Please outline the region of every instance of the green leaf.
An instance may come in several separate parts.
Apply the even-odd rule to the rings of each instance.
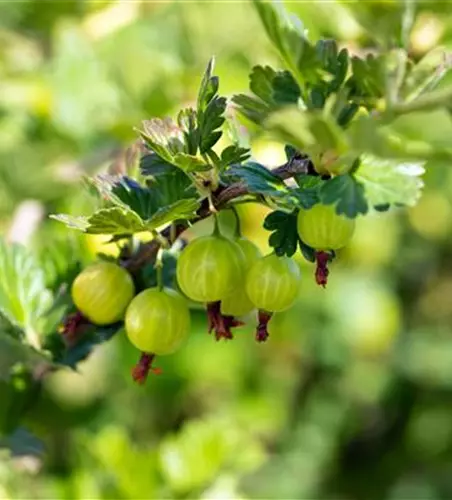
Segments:
[[[301,87],[308,81],[317,80],[318,74],[319,62],[314,47],[306,40],[305,31],[302,22],[295,16],[289,15],[284,8],[282,3],[272,2],[268,2],[261,0],[254,0],[253,2],[256,9],[269,38],[279,53],[284,62],[295,78],[297,82]]]
[[[250,75],[250,89],[257,97],[253,97],[241,94],[234,96],[232,100],[238,106],[241,113],[253,122],[260,124],[269,114],[273,110],[287,104],[296,104],[301,96],[301,91],[299,86],[289,71],[279,71],[277,72],[268,66],[255,66]]]
[[[197,106],[198,112],[203,112],[214,97],[218,91],[219,83],[218,77],[212,76],[213,71],[215,63],[214,56],[209,61],[201,82],[200,87],[198,94]]]
[[[84,334],[82,338],[74,345],[66,349],[62,349],[56,359],[58,363],[75,369],[79,363],[88,357],[95,347],[111,339],[114,335],[120,331],[122,327],[122,323],[117,323],[115,324],[101,327],[92,325]]]
[[[181,220],[193,218],[196,214],[196,210],[200,207],[200,202],[194,198],[190,198],[177,201],[165,207],[160,208],[151,218],[145,221],[145,230],[152,230],[177,220]]]
[[[295,179],[299,187],[294,189],[291,192],[294,194],[298,201],[298,205],[306,209],[310,208],[320,201],[319,196],[319,192],[320,188],[323,183],[322,179],[318,176],[304,174],[302,175],[298,175]]]
[[[337,214],[343,214],[350,218],[354,218],[361,214],[366,214],[368,210],[368,206],[364,191],[364,186],[359,182],[350,174],[346,174],[337,176],[324,182],[319,191],[321,202],[325,204],[335,204]]]
[[[260,194],[265,196],[280,197],[285,197],[289,195],[289,190],[282,180],[273,174],[265,167],[255,162],[249,162],[240,166],[236,166],[229,168],[225,174],[235,180],[243,181],[246,185],[249,192]]]
[[[196,155],[198,147],[199,138],[197,128],[197,116],[196,111],[191,108],[187,108],[180,111],[177,118],[177,122],[180,129],[183,131],[186,149],[187,153],[191,155]]]
[[[226,109],[226,99],[217,95],[219,84],[219,80],[217,76],[212,76],[214,65],[214,57],[209,62],[201,83],[198,95],[197,108],[197,128],[199,149],[201,154],[207,153],[218,141],[223,133],[219,129],[223,124],[225,120],[223,115]]]
[[[181,199],[190,198],[196,198],[197,192],[190,178],[180,169],[166,162],[153,153],[142,157],[140,163],[140,169],[143,176],[147,177],[146,183],[155,196],[158,200],[160,206],[164,206],[169,205]]]
[[[52,366],[52,363],[47,356],[40,352],[23,343],[19,340],[10,336],[2,331],[0,331],[0,381],[9,381],[11,376],[11,370],[19,364],[31,371],[42,369],[43,372],[45,368]]]
[[[436,88],[452,68],[452,57],[447,51],[446,47],[442,46],[437,46],[429,52],[415,65],[411,67],[405,79],[401,94],[408,101],[415,99],[421,95]]]
[[[351,89],[352,96],[358,100],[360,104],[370,109],[374,107],[376,100],[384,96],[386,88],[385,75],[385,61],[384,56],[375,57],[371,54],[364,59],[355,56],[351,60],[352,74],[345,84]]]
[[[189,173],[192,172],[198,172],[210,170],[212,166],[196,156],[185,153],[179,153],[175,155],[173,161],[174,165],[175,165],[185,172]]]
[[[333,149],[336,154],[341,154],[345,152],[349,149],[347,137],[344,132],[336,122],[333,117],[315,111],[307,112],[301,110],[294,106],[290,106],[275,112],[271,114],[264,124],[267,130],[276,138],[287,144],[289,144],[299,150],[309,154],[314,157],[322,152]]]
[[[249,149],[241,147],[236,144],[234,144],[227,147],[222,151],[221,156],[221,163],[225,166],[244,162],[249,158],[251,154]]]
[[[422,163],[401,163],[389,160],[378,159],[368,155],[361,156],[360,166],[354,174],[356,180],[364,186],[365,194],[368,201],[373,207],[380,207],[386,205],[406,205],[411,206],[415,205],[421,195],[423,184],[421,177],[425,171]]]
[[[298,244],[297,219],[297,214],[290,214],[280,211],[275,211],[266,216],[263,227],[272,232],[269,238],[269,244],[278,256],[286,255],[290,257],[296,252]]]
[[[17,245],[8,245],[0,238],[0,313],[12,324],[24,331],[25,337],[29,344],[35,347],[39,346],[39,338],[44,317],[51,304],[52,296],[50,292],[46,287],[46,281],[44,272],[40,267],[36,258],[24,247]]]
[[[119,207],[100,209],[89,217],[80,216],[60,215],[50,215],[52,219],[62,222],[71,228],[80,230],[89,234],[129,235],[146,230],[146,226],[140,216],[132,210]]]
[[[184,135],[182,130],[169,118],[162,119],[154,118],[154,119],[143,121],[143,131],[140,131],[140,134],[147,145],[158,155],[163,159],[170,163],[173,163],[173,159],[176,154],[184,151]]]
[[[106,234],[117,235],[132,234],[146,230],[146,227],[138,214],[132,210],[125,209],[118,207],[114,207],[110,208],[99,210],[87,218],[88,226],[85,232],[89,234]]]

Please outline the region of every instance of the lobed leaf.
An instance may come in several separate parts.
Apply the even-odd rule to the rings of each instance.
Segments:
[[[364,187],[361,183],[357,181],[353,175],[349,174],[337,176],[324,182],[320,189],[319,194],[321,202],[325,204],[335,204],[337,214],[343,214],[350,218],[354,218],[361,214],[366,214],[368,210],[368,204],[365,196]]]
[[[423,184],[421,177],[425,171],[422,163],[402,163],[390,160],[379,159],[368,155],[363,155],[359,167],[354,175],[357,181],[361,183],[364,187],[366,197],[370,205],[377,207],[393,205],[404,205],[413,206],[418,200],[421,195]]]

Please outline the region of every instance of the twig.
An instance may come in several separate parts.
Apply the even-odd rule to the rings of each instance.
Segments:
[[[127,261],[123,263],[124,267],[133,273],[139,270],[144,264],[155,260],[160,245],[158,240],[155,239],[147,243],[144,243],[134,255]],[[287,162],[273,170],[268,170],[275,176],[282,180],[290,179],[296,175],[309,173],[311,162],[306,156],[297,155]],[[220,187],[214,194],[212,198],[212,202],[215,209],[219,210],[232,200],[250,194],[245,183],[241,182],[237,182],[225,187]],[[182,233],[187,228],[187,224],[177,224],[171,235],[171,227],[165,229],[160,233],[172,244]],[[204,200],[196,215],[190,222],[193,223],[209,217],[212,213],[207,200]]]

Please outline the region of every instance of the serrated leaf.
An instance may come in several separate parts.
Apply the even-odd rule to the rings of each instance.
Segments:
[[[140,163],[140,169],[143,176],[147,177],[147,185],[155,194],[159,201],[159,206],[165,206],[185,198],[193,198],[197,196],[197,192],[190,178],[180,169],[166,162],[153,153],[142,157]]]
[[[85,232],[89,234],[104,234],[117,235],[132,234],[144,231],[147,229],[141,217],[136,212],[118,207],[113,207],[111,208],[103,209],[99,210],[87,218],[88,226]]]
[[[250,82],[249,85],[250,90],[265,103],[270,105],[270,106],[274,104],[273,97],[273,81],[276,74],[276,71],[269,66],[263,67],[259,65],[253,67],[251,73],[249,77]]]
[[[337,214],[343,214],[350,218],[354,218],[361,214],[366,214],[368,210],[368,206],[364,191],[364,186],[359,182],[350,174],[346,174],[337,176],[324,182],[320,189],[319,193],[321,202],[325,204],[335,204]]]
[[[89,217],[82,216],[56,215],[49,216],[53,219],[64,223],[69,227],[73,229],[77,229],[90,234],[130,235],[139,232],[145,231],[146,227],[139,215],[131,210],[119,207],[100,209]]]
[[[182,220],[192,218],[195,214],[201,203],[195,198],[185,199],[177,201],[167,206],[161,208],[149,219],[145,221],[145,230],[152,230],[170,223],[175,220]]]
[[[289,71],[276,71],[268,66],[254,66],[250,75],[250,90],[254,93],[256,97],[247,96],[242,94],[234,96],[232,100],[239,107],[239,111],[245,116],[252,121],[259,124],[268,116],[270,112],[286,104],[297,103],[302,94],[299,86]]]
[[[39,338],[44,317],[51,304],[52,295],[46,287],[46,281],[44,272],[40,267],[36,258],[25,248],[19,245],[8,245],[0,238],[0,312],[10,323],[23,330],[28,343],[36,347],[39,343]]]
[[[265,196],[280,197],[285,197],[289,195],[289,190],[282,180],[273,174],[265,167],[255,162],[249,162],[239,166],[235,166],[230,168],[226,171],[226,175],[234,179],[243,181],[246,185],[249,192],[261,194]]]
[[[380,210],[391,205],[406,205],[411,206],[415,205],[421,195],[423,184],[421,177],[425,171],[422,163],[401,163],[389,160],[383,160],[364,154],[361,158],[361,163],[354,176],[364,187],[366,197],[371,205]]]
[[[218,128],[222,126],[225,120],[223,115],[226,109],[226,99],[222,97],[215,97],[210,102],[202,114],[198,114],[199,146],[201,154],[205,153],[215,145],[221,137],[222,133]]]
[[[186,150],[188,154],[192,155],[196,155],[199,140],[197,128],[197,115],[195,110],[191,108],[187,108],[180,111],[177,118],[177,122],[179,127],[183,132],[185,141]]]
[[[143,121],[143,131],[139,132],[145,142],[155,153],[168,162],[172,163],[173,159],[176,154],[184,151],[184,136],[182,130],[169,118],[161,119],[156,118]]]
[[[49,217],[54,220],[61,222],[71,229],[74,229],[85,232],[89,225],[87,217],[83,216],[73,216],[65,214],[51,214]]]
[[[116,323],[116,324],[100,327],[94,325],[90,327],[89,331],[85,332],[82,338],[74,345],[62,351],[60,356],[56,360],[59,364],[67,366],[75,369],[78,364],[89,356],[95,347],[111,339],[114,335],[120,331],[122,327],[122,323]]]
[[[174,165],[175,165],[185,172],[189,173],[194,172],[207,171],[213,167],[200,158],[186,153],[179,153],[175,155],[173,161]]]
[[[304,174],[302,175],[298,175],[295,179],[298,185],[298,188],[293,189],[292,192],[295,196],[298,202],[298,205],[306,209],[310,208],[320,201],[319,195],[319,191],[321,186],[323,182],[320,177],[311,175]]]
[[[316,80],[319,63],[314,47],[307,40],[302,22],[296,16],[292,16],[287,13],[282,3],[272,2],[266,2],[262,0],[254,0],[253,3],[269,38],[280,54],[287,67],[292,73],[299,85],[303,86],[307,81]]]
[[[269,244],[278,256],[286,255],[290,257],[296,252],[298,244],[297,219],[297,214],[290,214],[280,211],[275,211],[266,216],[263,227],[272,232],[269,238]]]
[[[234,144],[227,147],[222,151],[220,160],[223,165],[226,166],[234,164],[241,163],[245,161],[250,157],[251,153],[249,149],[241,147],[236,144]]]
[[[218,78],[212,76],[213,71],[215,63],[214,56],[209,61],[204,74],[201,82],[200,87],[198,94],[197,106],[198,112],[203,111],[218,91]]]

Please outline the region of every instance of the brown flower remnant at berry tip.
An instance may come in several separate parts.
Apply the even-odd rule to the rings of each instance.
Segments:
[[[77,312],[71,314],[66,317],[62,325],[60,326],[59,331],[62,335],[65,342],[68,347],[70,347],[76,344],[80,337],[90,325],[89,320],[83,316],[81,312],[77,311]]]
[[[233,316],[226,316],[221,313],[221,302],[218,301],[207,304],[208,327],[209,335],[213,330],[215,333],[215,337],[218,342],[221,338],[228,339],[232,339],[233,335],[231,331],[231,328],[243,326],[244,324],[242,321],[238,320]]]
[[[316,283],[321,286],[326,287],[328,280],[329,271],[328,266],[328,262],[332,259],[329,253],[321,251],[317,251],[315,255],[316,259],[316,263],[317,265],[315,273]]]
[[[268,324],[273,314],[266,311],[259,310],[258,315],[258,325],[256,331],[256,338],[255,336],[257,342],[262,342],[266,341],[269,335],[268,330]]]
[[[138,362],[132,370],[132,376],[133,380],[139,384],[144,384],[146,381],[150,371],[151,372],[155,373],[153,374],[160,375],[162,372],[160,368],[151,367],[155,357],[155,355],[150,353],[142,353]]]

